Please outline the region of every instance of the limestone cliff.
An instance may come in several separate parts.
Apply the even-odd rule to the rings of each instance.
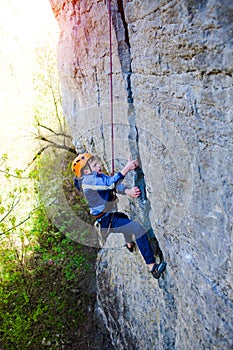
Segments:
[[[233,20],[233,2],[229,0],[143,0],[112,0],[113,52],[113,82],[116,168],[120,168],[129,155],[140,158],[141,167],[128,182],[135,182],[142,190],[141,198],[130,203],[123,199],[121,207],[150,229],[151,236],[155,234],[168,265],[166,273],[159,281],[153,279],[147,271],[139,252],[131,254],[120,244],[114,247],[100,250],[97,267],[98,311],[110,335],[114,349],[176,350],[229,350],[233,348],[232,233],[232,103],[233,99],[232,86],[233,61],[232,56]],[[61,31],[58,47],[58,62],[61,84],[64,114],[69,123],[75,145],[99,154],[106,167],[110,170],[111,150],[109,99],[109,26],[107,3],[103,0],[50,0]]]

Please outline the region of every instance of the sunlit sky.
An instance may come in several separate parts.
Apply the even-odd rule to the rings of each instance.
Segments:
[[[31,159],[33,150],[35,146],[32,134],[33,127],[32,108],[33,99],[32,82],[32,73],[35,61],[34,51],[36,47],[48,40],[57,40],[58,28],[52,12],[49,0],[0,0],[0,121],[1,125],[0,129],[1,147],[0,154],[8,153],[10,160],[13,158],[15,167],[24,168]]]

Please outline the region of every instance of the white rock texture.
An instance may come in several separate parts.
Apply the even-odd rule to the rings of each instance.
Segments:
[[[126,180],[130,183],[135,182],[142,190],[141,198],[130,203],[124,199],[120,208],[145,225],[151,235],[155,234],[168,265],[165,273],[158,282],[150,276],[138,251],[132,255],[122,246],[100,250],[97,266],[98,311],[110,335],[113,347],[118,350],[233,350],[233,340],[232,207],[233,163],[232,142],[233,94],[232,90],[233,56],[233,2],[229,0],[123,0],[112,0],[113,82],[115,153],[116,170],[120,168],[130,155],[140,159],[142,168]],[[69,123],[75,145],[98,154],[109,171],[111,162],[111,138],[109,66],[109,21],[106,0],[50,0],[52,8],[60,26],[61,32],[58,47],[58,64],[60,74],[64,114]]]

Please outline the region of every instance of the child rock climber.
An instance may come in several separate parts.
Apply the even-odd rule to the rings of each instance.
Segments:
[[[117,201],[116,192],[120,194],[127,195],[133,198],[136,198],[140,196],[140,190],[137,186],[130,189],[125,186],[122,181],[128,172],[137,168],[138,164],[138,160],[129,160],[124,168],[119,172],[112,176],[108,176],[103,173],[100,165],[96,158],[91,153],[84,153],[77,156],[72,163],[72,169],[75,175],[75,186],[83,192],[89,206],[91,215],[95,217],[102,230],[109,233],[110,232],[121,233],[124,235],[126,242],[126,246],[130,252],[133,252],[135,245],[131,236],[134,235],[137,245],[147,265],[149,270],[156,279],[159,278],[166,267],[166,263],[162,262],[158,264],[156,263],[153,251],[151,247],[144,229],[142,225],[129,219],[127,215],[117,211]]]

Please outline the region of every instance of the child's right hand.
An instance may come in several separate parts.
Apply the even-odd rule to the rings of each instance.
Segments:
[[[128,160],[128,161],[126,165],[122,171],[120,172],[125,176],[129,171],[134,170],[138,167],[138,160]]]
[[[129,170],[133,170],[137,168],[138,166],[138,161],[136,160],[129,160],[126,165],[127,168],[128,166]]]

